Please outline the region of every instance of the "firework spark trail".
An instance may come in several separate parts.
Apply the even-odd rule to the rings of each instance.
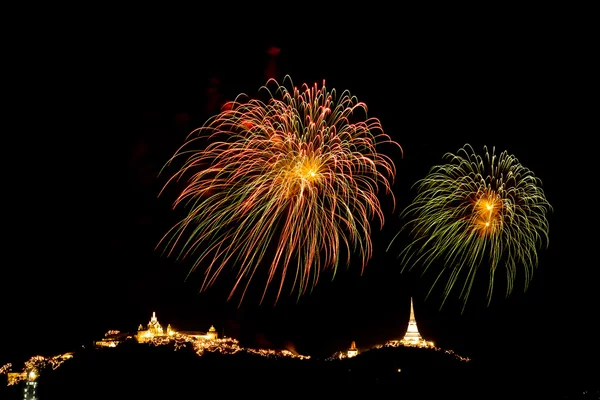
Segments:
[[[228,299],[242,286],[242,300],[261,263],[269,263],[268,274],[261,302],[272,282],[280,275],[276,303],[280,297],[287,274],[294,274],[292,293],[297,287],[299,296],[315,286],[322,270],[332,269],[335,278],[342,249],[349,250],[345,264],[350,264],[350,253],[358,253],[363,271],[372,254],[370,220],[377,219],[383,227],[384,215],[377,194],[383,188],[395,203],[391,187],[396,171],[392,158],[377,151],[377,147],[385,143],[393,145],[402,152],[402,148],[385,134],[378,119],[367,117],[367,106],[345,90],[338,100],[335,89],[329,92],[324,85],[294,87],[290,78],[286,77],[292,87],[291,91],[271,78],[262,88],[269,99],[265,102],[240,95],[201,127],[193,131],[165,167],[181,156],[186,159],[183,165],[166,183],[165,187],[176,181],[185,180],[185,186],[172,207],[184,206],[189,210],[186,216],[163,237],[157,247],[163,246],[166,253],[177,258],[196,257],[190,273],[202,265],[205,273],[201,290],[205,290],[214,283],[227,264],[234,263],[238,269],[235,283]],[[210,143],[202,149],[200,142],[206,140]]]
[[[463,299],[463,311],[473,285],[476,273],[481,266],[489,268],[488,306],[491,300],[496,272],[499,267],[505,267],[507,282],[506,297],[512,293],[518,267],[523,267],[526,291],[538,262],[537,250],[545,243],[548,247],[549,224],[546,216],[552,209],[541,187],[541,182],[530,170],[519,163],[518,159],[504,151],[498,155],[484,146],[484,156],[477,155],[471,146],[467,143],[456,154],[446,153],[444,157],[449,163],[433,167],[425,178],[415,183],[418,193],[412,203],[402,211],[401,217],[410,219],[401,230],[409,229],[414,239],[399,253],[403,268],[423,267],[423,273],[436,261],[443,261],[444,267],[438,275],[429,291],[428,296],[445,273],[450,273],[443,294],[442,306],[455,285],[465,275],[459,298]]]

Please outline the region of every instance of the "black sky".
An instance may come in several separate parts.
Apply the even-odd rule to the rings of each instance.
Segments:
[[[516,19],[426,20],[390,31],[338,29],[325,36],[314,34],[287,39],[273,33],[229,37],[229,30],[164,29],[149,23],[110,33],[108,28],[75,40],[76,30],[38,39],[31,73],[17,73],[14,83],[22,88],[9,136],[5,213],[8,221],[4,244],[2,339],[0,364],[21,357],[62,349],[102,335],[109,329],[134,330],[156,310],[161,322],[188,329],[206,329],[212,324],[223,333],[251,343],[294,346],[300,353],[321,355],[345,348],[354,340],[361,349],[403,336],[408,318],[410,296],[414,298],[419,328],[424,336],[468,356],[506,359],[517,354],[538,362],[556,357],[560,362],[586,363],[598,347],[581,356],[563,340],[591,345],[598,332],[592,319],[596,309],[591,250],[583,244],[586,232],[575,226],[580,217],[578,193],[589,199],[593,191],[576,183],[582,176],[589,142],[578,124],[586,109],[578,106],[579,64],[588,57],[578,44],[585,38],[583,29],[577,33],[557,23]],[[265,81],[270,45],[281,49],[275,61],[279,79],[288,73],[296,84],[326,81],[327,87],[350,91],[369,106],[369,115],[380,119],[386,132],[403,146],[404,157],[395,159],[398,172],[393,190],[398,202],[395,212],[387,207],[385,227],[374,226],[375,255],[361,276],[359,264],[341,270],[332,282],[324,275],[312,294],[299,299],[285,297],[275,306],[248,300],[239,309],[236,302],[227,302],[228,282],[220,283],[206,293],[198,294],[198,278],[184,279],[189,265],[162,257],[153,247],[179,216],[169,208],[173,198],[156,197],[165,180],[157,173],[192,128],[198,127],[210,113],[207,92],[216,77],[220,99],[229,100],[243,92],[254,96]],[[413,274],[401,274],[394,254],[384,250],[399,227],[398,213],[411,199],[410,185],[448,152],[454,152],[467,142],[480,149],[484,144],[511,152],[543,181],[545,193],[555,210],[550,214],[550,248],[540,250],[540,264],[526,293],[519,285],[508,300],[499,291],[489,308],[482,298],[474,298],[462,316],[457,302],[439,311],[439,297],[424,298],[430,283]]]

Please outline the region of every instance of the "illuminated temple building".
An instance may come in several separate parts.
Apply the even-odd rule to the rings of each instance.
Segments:
[[[415,347],[434,348],[435,346],[433,342],[424,340],[419,333],[416,321],[412,297],[411,298],[411,304],[409,321],[408,325],[407,330],[402,340],[396,340],[388,342],[388,345],[402,345],[404,346]]]
[[[355,356],[358,355],[358,350],[356,346],[355,341],[352,341],[350,349],[347,350],[347,357],[350,358]]]
[[[161,336],[173,336],[174,332],[169,324],[165,333],[162,326],[159,322],[154,311],[150,320],[147,325],[147,329],[144,329],[142,324],[139,325],[138,330],[136,337],[137,341],[142,343],[154,337]]]
[[[158,320],[155,311],[152,316],[145,329],[142,324],[139,325],[138,330],[135,334],[127,333],[122,333],[118,331],[108,331],[101,340],[95,342],[96,347],[115,347],[119,344],[128,339],[135,339],[140,343],[147,343],[160,338],[167,339],[171,337],[183,335],[195,339],[217,339],[218,335],[214,326],[211,326],[208,332],[192,331],[175,331],[169,323],[165,330]]]
[[[155,337],[167,337],[179,334],[198,339],[217,339],[218,335],[213,325],[211,326],[208,332],[190,331],[174,331],[169,323],[165,331],[157,319],[155,311],[147,325],[147,329],[144,330],[141,324],[138,328],[136,339],[141,343],[145,342]]]

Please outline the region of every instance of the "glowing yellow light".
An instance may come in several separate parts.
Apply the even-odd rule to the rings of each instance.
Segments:
[[[371,221],[376,220],[383,226],[384,215],[378,194],[381,190],[392,196],[392,206],[395,202],[391,188],[396,171],[393,159],[381,152],[380,145],[402,148],[383,132],[380,120],[368,116],[366,105],[346,90],[338,97],[335,90],[327,90],[324,84],[293,86],[291,78],[285,77],[292,86],[291,90],[272,79],[260,89],[266,96],[266,101],[241,95],[187,136],[186,141],[163,167],[180,166],[163,187],[187,180],[172,207],[189,207],[187,214],[163,236],[158,245],[169,256],[182,258],[195,257],[190,271],[203,268],[202,291],[212,286],[227,264],[236,259],[239,270],[228,300],[237,292],[242,300],[252,277],[264,275],[255,272],[266,268],[265,290],[281,278],[276,286],[275,301],[279,299],[290,276],[296,276],[289,283],[299,296],[307,292],[318,282],[321,272],[327,269],[334,272],[343,261],[341,254],[358,252],[357,264],[364,268],[372,255]],[[199,146],[205,139],[208,143],[203,147]]]

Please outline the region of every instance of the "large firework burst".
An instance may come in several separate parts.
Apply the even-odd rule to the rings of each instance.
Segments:
[[[177,150],[165,167],[181,156],[186,160],[164,186],[183,180],[184,186],[172,207],[185,206],[188,214],[160,240],[166,252],[179,258],[193,257],[194,261],[190,273],[201,266],[204,274],[201,291],[211,286],[227,265],[232,266],[237,274],[228,299],[238,290],[242,290],[241,302],[253,277],[264,268],[267,273],[261,303],[268,288],[275,280],[279,281],[275,303],[279,299],[288,275],[293,275],[291,291],[297,290],[299,297],[317,283],[321,271],[328,268],[336,272],[343,249],[349,266],[351,253],[359,255],[362,272],[372,254],[370,221],[376,218],[383,227],[384,217],[377,193],[382,189],[394,199],[390,187],[396,172],[392,159],[378,151],[379,144],[390,143],[402,151],[400,146],[384,133],[379,120],[367,117],[367,106],[345,90],[338,99],[335,89],[330,91],[323,85],[294,87],[291,79],[287,77],[291,90],[271,78],[259,92],[266,95],[265,101],[240,95],[199,128],[191,132],[182,147]]]
[[[552,208],[546,198],[539,179],[515,157],[505,151],[497,155],[484,146],[484,156],[479,155],[467,143],[455,154],[447,153],[443,156],[449,163],[432,167],[427,176],[415,183],[418,193],[412,203],[402,211],[401,217],[409,219],[401,230],[409,229],[412,239],[400,254],[402,269],[418,267],[425,271],[435,262],[441,262],[443,266],[427,295],[445,274],[449,275],[443,294],[442,306],[455,285],[464,279],[459,297],[463,299],[463,312],[478,268],[483,267],[489,271],[488,306],[491,299],[496,273],[500,267],[506,271],[507,284],[506,297],[512,293],[518,269],[523,269],[526,291],[538,262],[537,250],[544,244],[548,245],[549,224],[546,215]]]

